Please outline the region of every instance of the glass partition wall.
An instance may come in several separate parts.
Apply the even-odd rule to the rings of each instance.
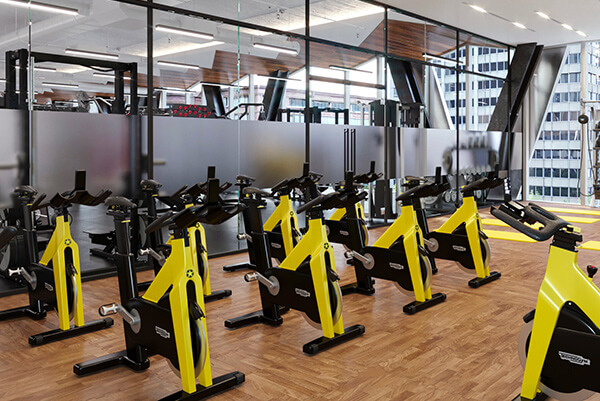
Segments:
[[[22,64],[35,67],[26,73],[5,77],[5,107],[27,110],[24,138],[29,150],[19,181],[33,183],[47,190],[70,185],[72,169],[87,168],[91,189],[103,186],[133,197],[140,178],[149,177],[163,181],[165,193],[206,179],[206,166],[217,165],[217,177],[233,182],[237,173],[256,175],[261,186],[270,186],[282,178],[300,174],[304,160],[326,171],[327,184],[342,180],[344,168],[366,171],[372,159],[387,178],[374,189],[372,217],[390,220],[396,207],[392,196],[400,190],[398,178],[408,175],[433,175],[438,164],[449,175],[453,189],[435,202],[443,210],[452,210],[459,200],[455,188],[492,169],[509,134],[487,132],[489,121],[505,83],[512,47],[375,1],[349,0],[277,0],[226,0],[216,3],[198,1],[171,2],[55,0],[49,9],[31,10],[0,3],[7,39],[0,42],[15,73]],[[54,154],[66,142],[76,157],[62,167]],[[77,146],[93,145],[94,152],[77,152]],[[68,123],[71,130],[61,130]]]

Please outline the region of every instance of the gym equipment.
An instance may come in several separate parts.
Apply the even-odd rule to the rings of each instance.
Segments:
[[[446,295],[442,293],[431,294],[431,283],[432,271],[427,252],[424,247],[423,237],[415,209],[415,204],[420,204],[422,198],[439,195],[449,188],[449,183],[441,178],[441,168],[438,168],[435,181],[426,181],[422,183],[412,179],[410,187],[395,199],[402,203],[400,215],[372,246],[366,246],[366,242],[362,241],[362,235],[360,219],[353,207],[348,209],[347,219],[351,242],[350,249],[345,255],[353,259],[357,281],[342,288],[343,294],[356,293],[370,295],[375,292],[372,278],[390,280],[403,292],[415,297],[415,301],[404,306],[403,311],[408,314],[413,314],[445,301]],[[352,172],[347,172],[345,182],[352,182]]]
[[[312,199],[298,209],[298,213],[306,212],[308,217],[308,230],[296,246],[278,267],[273,267],[268,242],[268,235],[264,229],[259,208],[263,196],[270,196],[268,192],[249,187],[242,190],[249,197],[243,200],[250,212],[252,224],[249,228],[253,247],[256,271],[245,275],[246,281],[259,280],[262,310],[224,321],[226,327],[234,329],[252,324],[261,323],[277,326],[283,323],[282,312],[293,309],[303,312],[308,322],[322,330],[323,336],[303,345],[303,352],[310,354],[314,354],[364,334],[364,325],[355,325],[344,329],[342,315],[342,298],[335,266],[333,250],[327,239],[323,218],[323,210],[346,207],[346,202],[354,203],[354,199],[349,200],[346,196],[336,192],[326,195],[319,195],[314,181],[309,188]]]
[[[587,278],[577,264],[577,244],[583,240],[580,230],[543,208],[532,203],[525,205],[512,201],[490,210],[492,214],[518,231],[539,242],[553,238],[550,248],[545,276],[540,289],[535,309],[524,316],[524,325],[519,340],[519,356],[525,369],[521,392],[513,401],[540,401],[549,396],[558,400],[584,400],[600,390],[595,363],[600,355],[600,337],[598,304],[600,300],[600,290],[591,280],[598,270],[595,266],[587,266]],[[544,227],[539,230],[529,226],[537,221]]]
[[[345,208],[341,208],[334,211],[330,218],[325,220],[325,224],[327,228],[327,235],[329,242],[342,244],[346,249],[350,249],[350,236],[347,219],[348,212]],[[375,173],[375,162],[372,161],[368,172],[353,176],[353,180],[350,184],[345,180],[339,184],[339,191],[349,192],[354,192],[354,185],[363,185],[372,183],[384,175],[381,173]],[[361,201],[353,205],[360,227],[364,244],[368,244],[368,230],[363,207]]]
[[[485,177],[459,188],[463,195],[463,203],[448,220],[438,229],[430,232],[427,227],[421,227],[424,237],[424,241],[430,256],[434,258],[455,261],[459,267],[470,273],[475,270],[477,276],[468,282],[469,287],[476,288],[496,280],[502,275],[498,272],[490,272],[489,268],[490,250],[487,240],[487,236],[482,232],[482,226],[475,198],[475,191],[481,191],[491,189],[503,184],[505,178],[501,178],[498,169],[498,164],[495,169]]]
[[[204,301],[208,302],[225,298],[231,296],[232,291],[228,289],[213,291],[211,288],[208,263],[208,252],[206,246],[206,235],[202,223],[198,222],[188,228],[188,233],[192,255],[192,262],[196,269],[200,275],[203,287]],[[189,188],[183,187],[174,194],[169,197],[159,197],[159,200],[168,205],[175,211],[179,211],[193,206],[197,204],[201,195],[208,196],[208,187],[210,180],[215,178],[215,174],[216,170],[214,166],[210,166],[208,170],[208,181],[196,184]],[[149,248],[139,250],[140,255],[148,255],[156,261],[155,266],[155,275],[160,270],[165,262],[164,256],[155,249]],[[224,201],[218,196],[232,185],[227,182],[217,188],[217,201],[222,203]],[[165,246],[169,249],[174,238],[171,234]],[[143,283],[142,288],[148,288],[149,284]]]
[[[298,227],[298,218],[293,209],[291,194],[296,190],[304,190],[318,182],[323,175],[309,171],[309,163],[304,163],[302,176],[290,179],[286,179],[275,185],[271,190],[271,195],[279,194],[279,202],[274,211],[264,224],[264,231],[267,233],[271,256],[279,261],[283,261],[300,241],[302,235]],[[243,215],[246,234],[239,234],[238,239],[247,241],[250,258],[250,262],[236,265],[226,265],[223,269],[228,272],[240,270],[247,268],[254,270],[256,265],[253,259],[254,252],[250,243],[251,233],[249,228],[252,224],[251,218],[247,216],[248,210]],[[240,201],[245,200],[244,189],[251,185],[254,179],[246,176],[238,176],[238,181],[236,185],[240,186]],[[259,207],[264,208],[264,203]]]
[[[212,379],[207,336],[202,282],[193,258],[189,228],[198,223],[209,224],[220,224],[242,211],[243,205],[226,205],[218,199],[219,180],[209,179],[207,200],[204,204],[191,206],[176,213],[168,212],[145,229],[147,234],[168,226],[172,234],[171,253],[154,280],[142,297],[138,295],[133,255],[129,249],[131,211],[136,205],[123,197],[112,197],[107,200],[108,214],[113,216],[118,242],[115,257],[117,264],[121,304],[102,305],[99,310],[101,315],[119,313],[124,319],[126,350],[74,365],[74,373],[80,376],[123,365],[137,372],[149,368],[148,356],[158,354],[168,359],[173,370],[180,375],[183,389],[161,400],[196,400],[204,398],[242,383],[245,379],[243,373],[235,371]]]
[[[47,204],[57,212],[56,226],[46,249],[38,263],[37,241],[33,221],[33,211],[45,206],[41,202],[46,198],[45,194],[37,196],[37,191],[29,186],[16,187],[15,191],[23,209],[23,229],[26,238],[28,253],[28,262],[26,266],[0,272],[8,278],[14,280],[27,288],[29,297],[29,305],[0,312],[0,320],[28,317],[37,320],[45,318],[47,311],[54,309],[58,312],[59,328],[30,336],[29,345],[36,346],[107,328],[113,325],[111,317],[86,323],[84,320],[82,294],[79,249],[70,232],[70,223],[71,217],[68,211],[73,204],[96,206],[103,202],[112,192],[103,190],[96,196],[89,194],[85,188],[86,171],[77,171],[74,190],[63,193],[57,193]],[[74,318],[74,325],[69,324]]]

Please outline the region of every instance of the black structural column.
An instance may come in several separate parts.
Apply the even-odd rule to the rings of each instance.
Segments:
[[[459,169],[460,165],[459,161],[460,147],[460,131],[459,127],[460,117],[460,106],[459,108],[460,100],[459,90],[460,86],[459,63],[459,59],[460,33],[456,30],[456,56],[455,60],[456,62],[455,66],[456,76],[456,110],[455,116],[456,140],[456,166],[455,170],[456,174],[456,200],[455,205],[457,209],[460,205],[460,201],[459,197],[460,191],[460,184]]]
[[[154,178],[153,170],[154,164],[154,123],[153,119],[154,113],[154,102],[153,79],[153,8],[148,6],[147,11],[147,175],[150,180]],[[148,3],[152,3],[154,0],[148,0]]]
[[[306,71],[305,80],[305,112],[304,110],[305,118],[305,162],[310,163],[310,91],[310,84],[309,75],[310,69],[310,39],[309,41],[310,33],[310,0],[305,0],[305,73]]]

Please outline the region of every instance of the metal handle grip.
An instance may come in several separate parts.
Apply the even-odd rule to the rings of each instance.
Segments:
[[[112,303],[114,304],[109,304],[100,306],[99,310],[99,314],[104,317],[105,316],[114,314],[118,313],[123,319],[131,328],[133,332],[137,334],[141,327],[141,319],[139,313],[134,309],[130,312],[121,305],[117,303]]]
[[[139,252],[140,256],[150,255],[153,258],[158,262],[160,266],[163,266],[166,260],[164,256],[160,254],[151,248],[146,248],[148,249],[140,249]]]

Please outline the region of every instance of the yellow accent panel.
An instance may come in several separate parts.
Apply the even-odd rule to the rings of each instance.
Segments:
[[[550,212],[557,213],[578,214],[587,215],[600,216],[600,211],[590,208],[583,209],[571,208],[548,207],[544,208]]]
[[[273,231],[276,226],[280,223],[286,256],[290,254],[294,246],[293,235],[294,235],[292,229],[299,233],[298,224],[298,219],[296,214],[293,209],[292,203],[288,195],[284,195],[280,197],[280,202],[279,204],[271,215],[263,225],[264,231]]]
[[[580,249],[596,251],[600,251],[600,241],[588,241],[582,244],[581,243]]]
[[[510,241],[530,243],[534,243],[537,242],[524,234],[516,232],[503,231],[493,230],[482,230],[489,238],[494,239],[505,240]]]

